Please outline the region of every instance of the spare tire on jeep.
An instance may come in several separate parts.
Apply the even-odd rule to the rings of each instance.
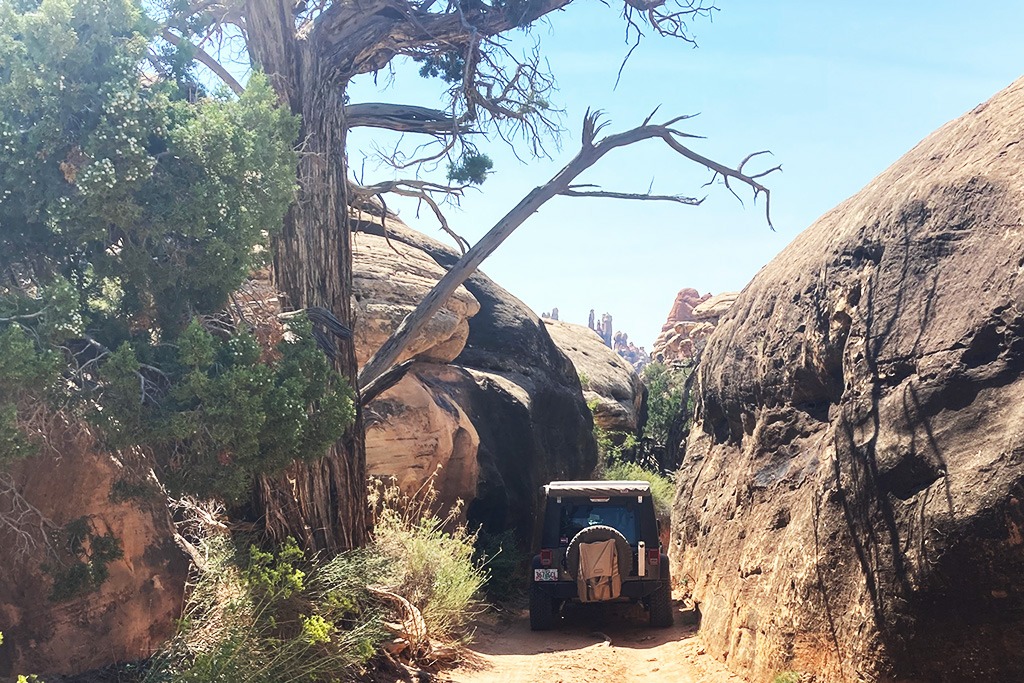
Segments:
[[[615,542],[619,573],[622,580],[626,580],[629,576],[632,564],[632,551],[628,541],[622,533],[612,527],[603,525],[592,525],[581,530],[571,540],[566,552],[566,566],[573,579],[579,580],[580,544],[611,540]]]

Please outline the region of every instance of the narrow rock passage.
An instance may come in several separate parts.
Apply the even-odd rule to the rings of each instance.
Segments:
[[[694,626],[682,624],[676,601],[677,614],[676,625],[667,629],[654,629],[647,626],[646,615],[639,607],[618,606],[569,605],[558,630],[547,632],[531,632],[525,609],[500,618],[486,619],[479,625],[466,663],[442,679],[460,683],[596,683],[628,681],[642,681],[646,683],[743,683],[744,679],[730,673],[723,664],[704,653],[704,648]]]

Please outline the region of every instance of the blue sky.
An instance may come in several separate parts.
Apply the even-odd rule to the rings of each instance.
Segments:
[[[741,205],[722,187],[701,188],[710,174],[652,142],[611,153],[579,180],[617,191],[644,191],[652,182],[655,192],[709,195],[703,206],[556,197],[526,223],[482,266],[485,272],[539,313],[557,305],[563,320],[585,324],[590,308],[613,314],[615,327],[649,350],[680,287],[696,287],[701,293],[737,290],[814,219],[856,191],[934,129],[985,100],[1024,73],[1024,3],[996,1],[971,8],[955,2],[767,2],[720,0],[713,20],[699,19],[692,25],[700,47],[648,35],[627,63],[621,84],[614,90],[616,73],[628,48],[619,11],[596,2],[577,2],[513,42],[521,51],[537,40],[559,83],[555,103],[566,109],[562,150],[551,147],[552,159],[520,163],[501,140],[479,144],[496,162],[493,176],[447,215],[453,228],[472,243],[533,187],[549,179],[575,153],[581,120],[587,106],[606,110],[613,131],[636,126],[659,104],[659,118],[700,112],[684,129],[707,138],[693,142],[695,151],[734,165],[749,152],[770,148],[784,173],[771,175],[774,233],[766,227],[761,206]],[[354,84],[351,101],[393,101],[436,106],[443,84],[420,79],[413,69],[399,67],[392,86],[382,90],[366,77]],[[375,170],[371,144],[388,142],[387,136],[364,129],[353,132],[349,150],[352,166],[359,168],[366,153],[367,181],[391,177],[386,169]],[[417,229],[443,240],[429,209],[416,218],[413,205],[396,204],[403,219]]]

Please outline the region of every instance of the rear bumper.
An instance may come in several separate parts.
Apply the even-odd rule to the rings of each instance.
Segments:
[[[654,593],[664,582],[659,579],[649,578],[647,579],[633,579],[622,582],[620,596],[631,599],[641,599]],[[556,599],[569,600],[579,597],[577,583],[568,581],[558,581],[554,582],[533,582],[534,587]]]

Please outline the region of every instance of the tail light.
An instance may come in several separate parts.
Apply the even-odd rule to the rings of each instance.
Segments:
[[[647,561],[648,565],[654,566],[659,564],[660,558],[660,550],[656,548],[652,549],[647,549]]]
[[[545,567],[551,566],[552,562],[552,550],[549,549],[545,549],[540,551],[540,564]]]

